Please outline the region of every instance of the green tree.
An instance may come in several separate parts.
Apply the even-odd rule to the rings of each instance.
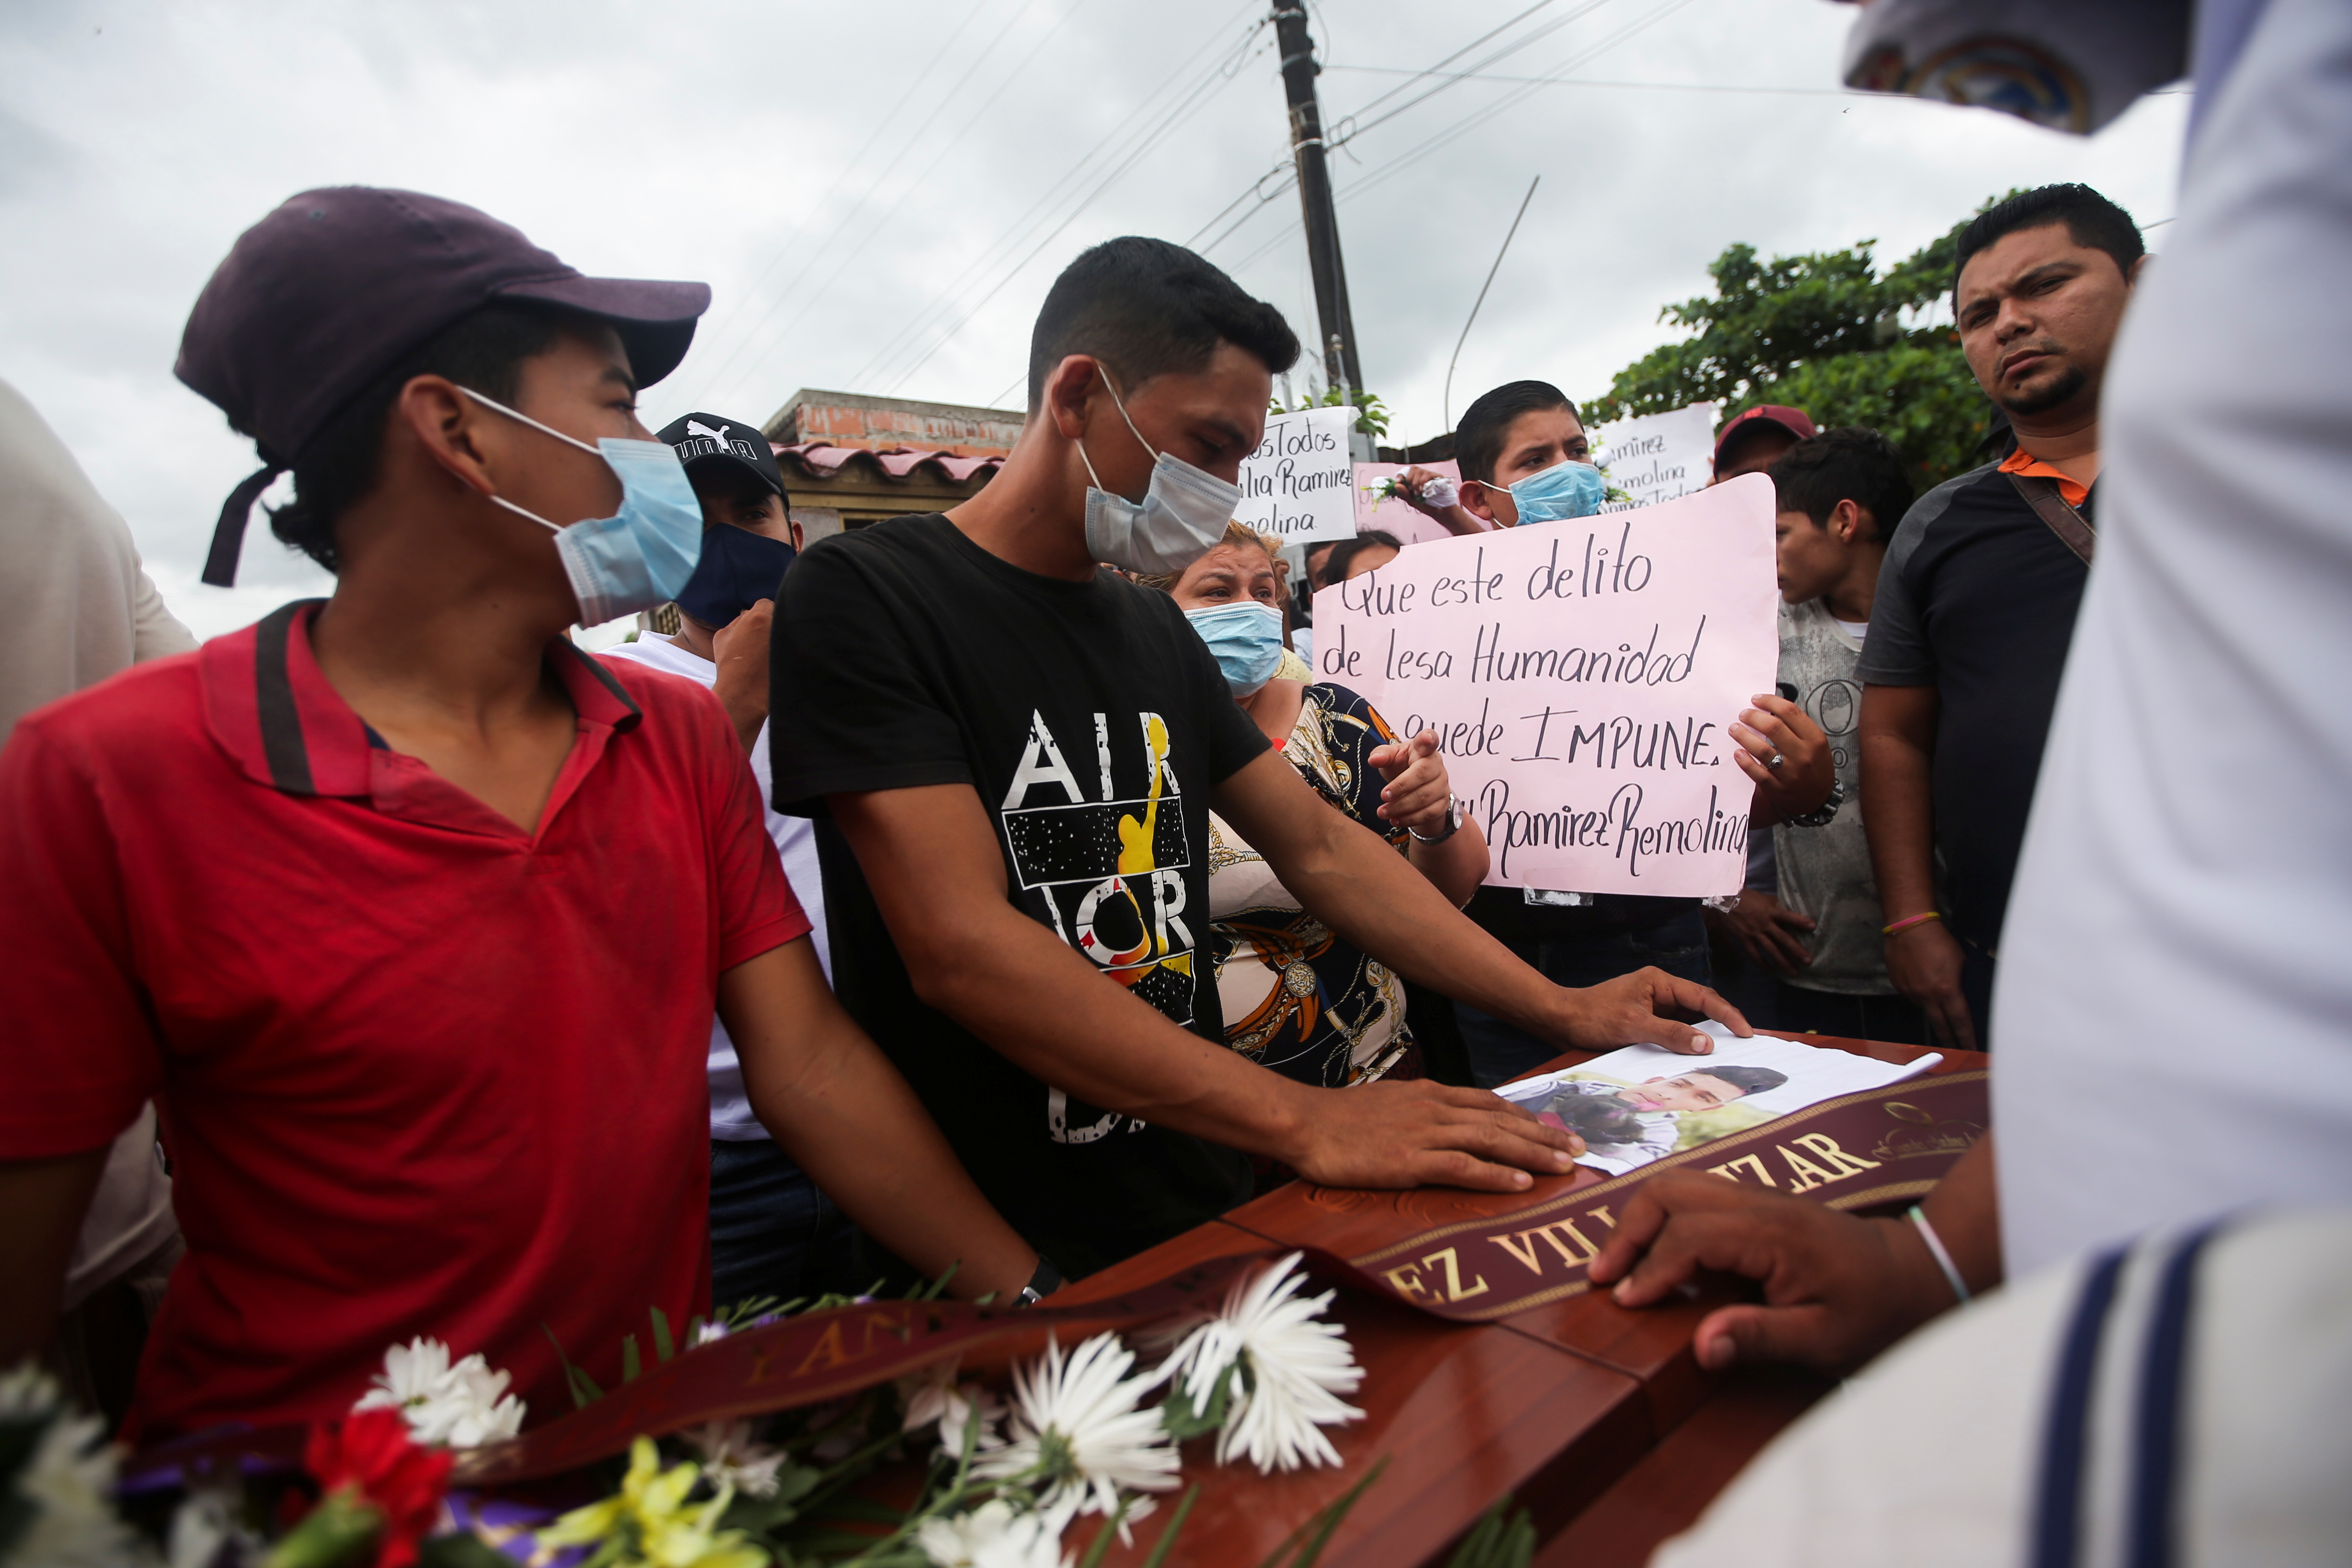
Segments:
[[[1708,267],[1717,292],[1664,307],[1660,319],[1693,335],[1661,346],[1616,374],[1607,394],[1584,406],[1592,424],[1715,400],[1727,418],[1755,404],[1776,403],[1804,408],[1822,427],[1852,424],[1874,426],[1896,445],[1921,491],[1978,463],[1977,445],[1988,429],[1992,407],[1973,380],[1950,325],[1905,325],[1949,295],[1958,238],[1965,222],[1879,276],[1870,239],[1844,250],[1759,259],[1753,247],[1737,243]]]

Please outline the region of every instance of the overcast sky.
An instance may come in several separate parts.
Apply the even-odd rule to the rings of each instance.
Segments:
[[[41,409],[130,523],[166,598],[204,636],[231,628],[325,581],[256,528],[237,591],[195,583],[212,519],[254,455],[170,370],[188,305],[236,235],[296,190],[347,182],[412,187],[480,205],[590,273],[708,279],[717,300],[685,365],[644,399],[649,426],[695,407],[761,421],[802,385],[973,404],[1016,402],[1030,321],[1055,270],[1088,243],[1127,232],[1192,241],[1315,337],[1310,291],[1265,0],[1142,5],[1131,0],[699,0],[695,4],[294,0],[130,5],[9,0],[0,33],[0,371]],[[1735,240],[1782,254],[1874,239],[1895,260],[2007,187],[2081,179],[2152,224],[2170,216],[2186,97],[2148,100],[2090,142],[1985,113],[1835,90],[1850,8],[1819,0],[1551,0],[1445,68],[1485,63],[1478,79],[1410,79],[1528,9],[1531,0],[1326,0],[1314,10],[1326,121],[1366,127],[1334,157],[1341,228],[1366,379],[1396,413],[1391,438],[1423,439],[1445,427],[1440,391],[1456,335],[1531,177],[1543,181],[1454,372],[1453,410],[1499,380],[1541,375],[1582,398],[1664,337],[1658,307],[1706,289],[1705,264]],[[1574,86],[1494,79],[1567,76]]]

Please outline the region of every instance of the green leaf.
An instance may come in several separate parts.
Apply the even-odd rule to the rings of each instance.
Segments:
[[[1200,1494],[1201,1487],[1196,1484],[1187,1489],[1166,1527],[1140,1568],[1161,1568]]]
[[[549,1326],[542,1322],[542,1331],[554,1349],[566,1379],[568,1389],[574,1400],[576,1408],[584,1407],[603,1396],[603,1391],[588,1374],[571,1362]]]
[[[1228,1420],[1233,1384],[1242,1364],[1238,1359],[1222,1371],[1204,1405],[1196,1411],[1192,1404],[1189,1388],[1181,1383],[1171,1386],[1161,1405],[1161,1424],[1180,1442],[1222,1429]]]
[[[1313,1568],[1334,1533],[1363,1493],[1383,1471],[1389,1458],[1384,1454],[1351,1489],[1297,1528],[1265,1561],[1261,1568]],[[1293,1547],[1297,1542],[1297,1552],[1284,1563],[1283,1554]]]
[[[419,1543],[418,1568],[514,1568],[514,1560],[469,1532],[431,1537]]]
[[[656,1305],[649,1309],[652,1341],[658,1362],[666,1363],[674,1357],[675,1347],[666,1316]]]
[[[1447,1561],[1445,1568],[1528,1568],[1537,1542],[1536,1531],[1528,1510],[1509,1513],[1514,1500],[1507,1493],[1484,1514]]]
[[[635,1381],[641,1373],[640,1356],[635,1334],[625,1335],[622,1343],[622,1379],[625,1384]]]
[[[1129,1512],[1132,1503],[1131,1497],[1122,1495],[1115,1511],[1097,1533],[1085,1556],[1080,1561],[1076,1568],[1099,1568]]]

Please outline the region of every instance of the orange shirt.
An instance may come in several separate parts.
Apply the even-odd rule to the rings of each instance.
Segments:
[[[2070,506],[2079,508],[2087,498],[2090,488],[2078,482],[2050,464],[2034,458],[2020,446],[1998,466],[2000,472],[2049,478],[2057,481],[2062,498]]]

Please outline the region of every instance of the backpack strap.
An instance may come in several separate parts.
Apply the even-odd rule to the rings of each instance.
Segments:
[[[2096,536],[2093,526],[2063,496],[2056,482],[2044,476],[2029,476],[2009,471],[2005,476],[2053,534],[2088,567],[2093,562]]]

